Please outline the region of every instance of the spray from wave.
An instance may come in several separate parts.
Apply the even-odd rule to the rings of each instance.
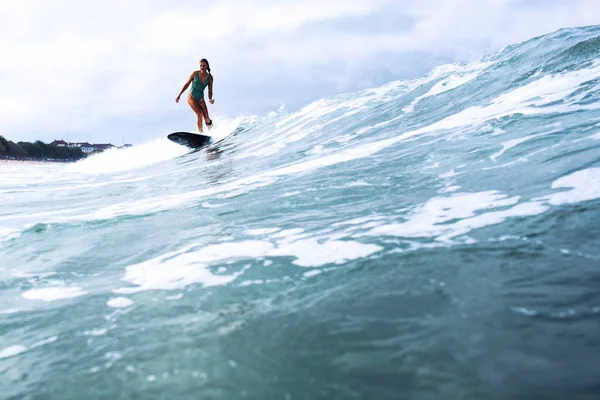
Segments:
[[[127,148],[113,148],[87,158],[66,168],[68,172],[76,173],[97,174],[107,174],[137,169],[146,167],[179,157],[189,152],[188,148],[175,144],[165,137],[155,139]],[[218,142],[224,139],[230,135],[250,118],[246,117],[240,117],[233,119],[223,118],[219,118],[219,123],[212,129],[204,133],[212,137],[213,142]],[[191,133],[199,133],[197,129]]]

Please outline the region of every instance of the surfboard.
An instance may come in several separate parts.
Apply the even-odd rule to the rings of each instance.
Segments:
[[[187,132],[175,132],[168,135],[167,138],[175,143],[195,149],[208,145],[212,142],[212,137],[204,135]]]

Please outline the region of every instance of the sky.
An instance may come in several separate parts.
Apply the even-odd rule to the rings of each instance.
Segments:
[[[104,0],[100,2],[85,2],[78,0],[0,0],[0,134],[12,141],[50,141],[57,139],[95,143],[141,143],[175,131],[195,129],[195,116],[183,96],[178,105],[174,99],[202,57],[209,60],[214,80],[214,105],[209,105],[210,115],[232,118],[242,115],[262,115],[283,107],[292,112],[322,97],[379,86],[391,81],[416,78],[443,64],[472,62],[505,46],[566,27],[600,24],[600,2],[593,0],[225,0],[214,1],[194,0]]]

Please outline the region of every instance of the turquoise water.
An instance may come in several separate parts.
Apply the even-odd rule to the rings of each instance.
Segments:
[[[599,396],[600,305],[600,26],[565,30],[508,47],[473,64],[440,66],[418,80],[391,82],[379,88],[318,100],[297,112],[282,110],[267,115],[220,121],[212,132],[222,142],[193,153],[162,136],[128,149],[112,150],[74,164],[0,164],[0,399],[437,399],[585,399]]]

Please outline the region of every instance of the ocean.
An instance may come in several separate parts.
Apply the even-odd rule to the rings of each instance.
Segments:
[[[319,99],[299,110],[280,109],[266,115],[216,119],[212,134],[222,141],[196,152],[170,142],[162,132],[148,132],[149,140],[126,149],[112,149],[76,163],[0,164],[0,399],[598,399],[600,386],[600,26],[565,29],[510,46],[470,64],[440,66],[418,79],[389,82],[381,87]]]

